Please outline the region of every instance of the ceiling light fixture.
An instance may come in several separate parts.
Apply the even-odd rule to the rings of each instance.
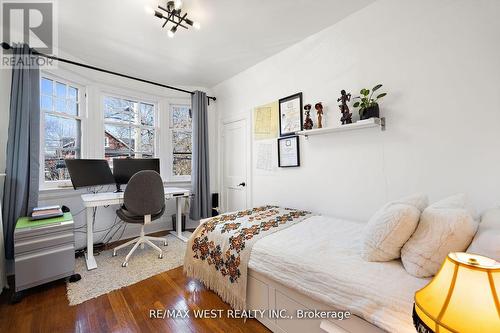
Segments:
[[[166,27],[167,23],[173,23],[167,34],[170,38],[174,37],[178,27],[181,27],[187,29],[191,26],[198,30],[200,29],[200,24],[187,18],[187,13],[181,13],[182,1],[180,0],[176,0],[174,1],[168,1],[166,7],[158,5],[158,10],[154,10],[154,16],[161,19],[166,21],[162,24],[162,28]]]

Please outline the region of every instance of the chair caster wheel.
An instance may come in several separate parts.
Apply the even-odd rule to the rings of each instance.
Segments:
[[[112,257],[116,257],[117,255],[116,251],[115,253],[114,251],[112,254]]]
[[[122,267],[127,267],[128,266],[128,262],[123,262],[122,265]]]
[[[163,254],[161,254],[157,257],[160,259],[163,259]]]

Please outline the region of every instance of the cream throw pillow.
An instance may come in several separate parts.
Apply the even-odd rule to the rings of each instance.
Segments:
[[[472,242],[467,250],[468,253],[477,254],[488,257],[497,261],[500,262],[500,208],[496,208],[487,211],[483,216],[479,225],[479,228]]]
[[[365,227],[361,253],[362,258],[368,261],[389,261],[400,257],[401,248],[414,232],[419,220],[420,215],[427,205],[428,201],[427,196],[423,195],[414,195],[394,201],[388,203],[374,214]]]
[[[401,250],[401,256],[402,262],[407,272],[416,277],[429,277],[435,275],[441,266],[448,253],[453,252],[461,252],[465,251],[471,242],[475,234],[479,224],[473,219],[473,215],[467,205],[466,195],[460,194],[445,199],[435,203],[426,208],[421,215],[419,224],[415,232],[406,243]]]

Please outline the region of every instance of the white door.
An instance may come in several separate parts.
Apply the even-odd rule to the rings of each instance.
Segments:
[[[224,210],[227,212],[242,210],[247,208],[248,184],[247,174],[249,168],[248,163],[250,159],[248,155],[249,151],[248,143],[247,122],[246,118],[240,120],[223,124],[223,131],[222,135],[223,145],[223,191],[222,191]]]

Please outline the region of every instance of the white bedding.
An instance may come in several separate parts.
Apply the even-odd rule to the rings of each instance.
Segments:
[[[364,224],[330,217],[316,216],[259,240],[253,247],[249,263],[249,268],[300,292],[337,310],[348,310],[381,328],[391,332],[415,332],[412,322],[412,312],[414,293],[428,283],[429,279],[416,278],[407,273],[399,260],[387,262],[366,262],[360,256],[361,237]]]

